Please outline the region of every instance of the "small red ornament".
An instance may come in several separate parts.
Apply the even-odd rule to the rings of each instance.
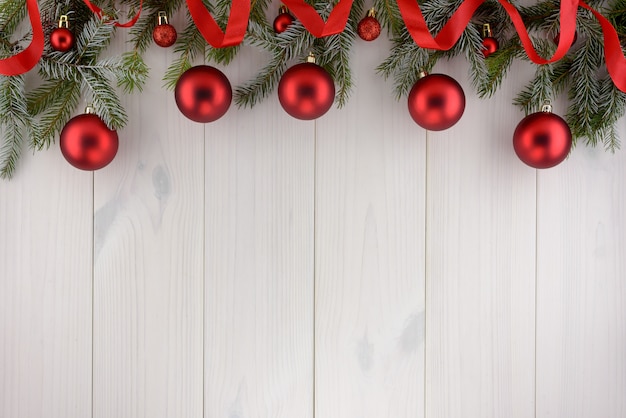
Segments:
[[[489,24],[483,24],[483,39],[482,43],[483,47],[482,51],[485,58],[497,51],[498,47],[499,47],[498,42],[492,35],[491,29]]]
[[[220,118],[226,113],[230,106],[232,99],[232,90],[230,82],[224,74],[219,70],[213,67],[204,65],[199,65],[189,69],[182,74],[177,83],[175,89],[175,98],[178,108],[184,116],[196,122],[205,123],[212,122]]]
[[[119,144],[118,136],[116,131],[109,129],[105,123],[94,113],[90,113],[91,109],[88,106],[87,113],[76,116],[68,121],[62,130],[60,136],[60,147],[63,155],[68,162],[73,166],[82,170],[97,170],[106,166],[113,160],[117,152]]]
[[[357,28],[357,32],[360,38],[366,41],[372,41],[379,37],[381,30],[381,26],[380,22],[376,19],[375,14],[374,8],[371,8],[368,12],[366,17],[365,17],[358,23]]]
[[[274,19],[273,26],[275,33],[280,34],[287,30],[288,26],[294,22],[294,17],[288,13],[286,6],[280,5],[279,12],[278,16]]]
[[[318,118],[325,114],[329,110],[333,103],[335,95],[335,90],[334,81],[327,71],[315,63],[314,55],[310,54],[306,63],[297,64],[286,71],[281,78],[278,88],[278,95],[281,105],[286,112],[295,118],[303,120],[310,120]]]
[[[519,123],[515,130],[513,137],[513,145],[516,153],[520,160],[531,167],[539,169],[549,168],[557,165],[563,161],[567,156],[572,146],[572,136],[570,128],[562,118],[555,114],[551,113],[551,106],[547,104],[543,106],[541,113],[540,111],[527,116]]]
[[[69,23],[67,15],[62,15],[59,21],[59,25],[57,28],[53,29],[50,35],[50,44],[54,50],[61,52],[66,52],[71,49],[74,45],[75,41],[75,37],[73,33],[69,30]]]
[[[168,19],[166,13],[161,10],[158,14],[158,25],[154,28],[153,33],[153,39],[158,46],[165,47],[170,47],[176,42],[177,38],[177,32],[175,28],[168,23]]]
[[[438,131],[447,129],[454,125],[460,119],[463,114],[465,106],[465,96],[462,88],[456,80],[444,74],[428,74],[421,72],[419,80],[415,83],[410,92],[408,99],[408,108],[411,116],[416,123],[427,130]]]

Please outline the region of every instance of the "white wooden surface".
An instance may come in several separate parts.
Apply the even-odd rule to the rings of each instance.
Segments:
[[[382,40],[369,44],[357,42],[353,61],[357,86],[349,105],[314,122],[298,122],[285,114],[274,97],[252,110],[231,108],[223,119],[205,126],[188,121],[177,112],[172,93],[161,89],[160,75],[173,55],[155,47],[148,54],[154,77],[143,94],[124,99],[131,122],[121,134],[121,150],[112,165],[92,175],[67,166],[57,148],[23,158],[14,181],[0,183],[0,418],[168,417],[471,418],[500,417],[623,418],[626,414],[626,153],[612,155],[580,146],[563,166],[539,172],[524,166],[513,153],[510,136],[521,115],[509,102],[529,71],[516,65],[505,88],[490,101],[479,101],[471,91],[462,60],[440,65],[435,70],[453,75],[464,85],[469,103],[458,126],[441,133],[425,132],[410,120],[405,103],[392,100],[391,85],[373,74],[373,67],[384,57],[389,44]],[[249,78],[266,57],[248,49],[225,72],[234,84]]]

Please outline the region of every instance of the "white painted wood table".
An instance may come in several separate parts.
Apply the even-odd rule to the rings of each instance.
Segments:
[[[390,85],[374,74],[390,45],[383,39],[371,44],[357,42],[353,59],[357,86],[348,106],[306,123],[287,116],[274,96],[252,110],[232,107],[224,118],[207,126],[190,122],[179,114],[171,93],[161,88],[160,77],[173,55],[156,49],[147,54],[153,77],[143,94],[124,98],[131,124],[120,133],[121,147],[113,164],[93,174],[79,171],[66,164],[57,147],[31,156],[27,150],[14,180],[0,183],[0,418],[257,418],[267,417],[304,418],[622,418],[626,417],[626,151],[610,154],[580,146],[562,166],[538,172],[522,164],[512,151],[511,135],[522,114],[511,105],[513,95],[530,73],[528,67],[514,66],[503,89],[491,101],[480,101],[471,90],[464,61],[441,63],[436,70],[458,78],[469,97],[465,114],[456,126],[440,133],[426,132],[411,121],[404,101],[395,102]],[[225,72],[235,86],[249,78],[267,57],[246,48]]]

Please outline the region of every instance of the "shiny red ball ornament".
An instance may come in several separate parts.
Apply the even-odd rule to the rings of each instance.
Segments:
[[[483,47],[482,51],[485,58],[497,51],[499,46],[498,42],[495,38],[491,37],[488,37],[483,39],[482,43]]]
[[[485,58],[497,51],[499,46],[497,41],[492,35],[491,29],[489,24],[483,24],[483,39],[482,44],[483,48],[482,51]]]
[[[318,118],[325,114],[329,110],[333,103],[335,95],[335,88],[333,79],[326,70],[314,63],[314,58],[310,56],[308,62],[295,65],[287,70],[283,75],[279,83],[278,90],[278,95],[280,103],[284,110],[293,117],[302,120],[310,120]]]
[[[553,167],[559,164],[567,157],[572,145],[572,136],[570,128],[562,118],[550,112],[551,106],[545,105],[541,112],[534,113],[524,118],[518,125],[515,130],[513,137],[513,144],[515,152],[522,162],[533,168],[542,169]]]
[[[274,31],[278,34],[282,33],[287,30],[287,29],[294,21],[294,17],[288,13],[287,9],[284,5],[280,7],[278,16],[274,19],[273,26]]]
[[[447,129],[454,125],[462,117],[465,107],[465,96],[462,88],[456,80],[444,74],[432,74],[426,75],[422,72],[422,77],[415,83],[410,92],[408,99],[408,108],[411,116],[416,123],[427,130],[438,131]]]
[[[205,123],[212,122],[220,118],[226,113],[230,106],[232,99],[232,90],[230,82],[224,74],[219,70],[213,67],[204,65],[199,65],[189,69],[182,74],[177,83],[175,89],[175,99],[178,107],[182,114],[191,120],[196,122]]]
[[[53,29],[51,33],[49,38],[51,47],[55,50],[61,52],[66,52],[71,49],[74,45],[75,41],[75,36],[69,29],[68,17],[66,15],[62,15],[59,21],[59,27]]]
[[[368,12],[367,16],[360,21],[357,26],[357,32],[360,38],[366,41],[372,41],[379,37],[381,30],[381,25],[375,16],[375,11],[372,7]]]
[[[113,160],[117,152],[119,144],[118,136],[116,131],[109,129],[105,123],[95,114],[91,113],[85,113],[72,118],[63,128],[60,135],[60,145],[61,151],[66,160],[73,166],[82,170],[97,170],[106,166]]]

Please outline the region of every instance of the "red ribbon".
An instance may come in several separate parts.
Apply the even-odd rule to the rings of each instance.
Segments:
[[[475,11],[485,0],[465,0],[451,17],[435,38],[431,35],[420,8],[416,0],[396,0],[403,19],[410,34],[417,45],[423,48],[438,50],[448,50],[454,46],[469,23]]]
[[[128,22],[124,23],[114,22],[114,26],[118,27],[129,28],[135,25],[139,18],[141,13],[143,4],[143,0],[140,0],[140,4],[139,9],[135,16]],[[95,14],[102,20],[103,14],[102,9],[92,3],[88,0],[84,0],[84,2],[91,11]]]
[[[26,0],[27,8],[33,33],[32,39],[28,47],[14,56],[0,60],[0,74],[7,76],[13,76],[22,74],[28,72],[37,64],[43,53],[44,47],[44,36],[42,24],[37,2],[36,0]]]
[[[579,0],[560,0],[560,23],[559,42],[556,51],[550,59],[544,59],[535,50],[526,28],[518,11],[513,5],[506,0],[499,0],[500,3],[508,13],[518,33],[523,46],[527,54],[531,61],[537,64],[545,64],[557,61],[564,57],[570,48],[574,40],[578,4]]]
[[[238,45],[242,42],[246,32],[251,5],[249,0],[233,0],[231,7],[230,14],[225,31],[222,30],[208,11],[201,0],[187,0],[188,9],[197,27],[207,42],[215,48],[219,48]]]
[[[340,33],[345,29],[353,2],[353,0],[341,0],[335,5],[325,23],[315,9],[315,8],[308,4],[303,0],[283,0],[283,2],[298,20],[300,20],[305,28],[314,36],[318,38]]]
[[[580,1],[580,6],[592,12],[602,27],[604,38],[605,62],[610,76],[617,88],[623,92],[626,92],[626,60],[623,55],[618,35],[615,29],[609,20],[582,1]]]

